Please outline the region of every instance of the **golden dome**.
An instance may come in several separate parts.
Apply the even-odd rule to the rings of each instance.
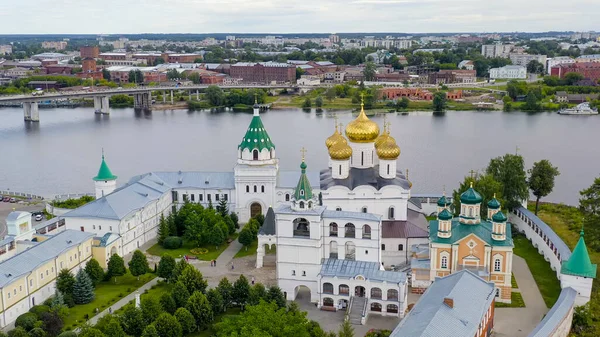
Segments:
[[[390,136],[385,142],[381,143],[377,149],[377,154],[379,159],[386,160],[396,160],[399,156],[401,151],[399,147],[396,143],[394,139]]]
[[[374,143],[375,143],[375,148],[377,148],[387,140],[390,138],[391,138],[389,129],[388,126],[390,124],[384,121],[384,130],[382,134],[378,137],[377,138]]]
[[[379,134],[379,126],[374,122],[369,119],[366,115],[364,111],[364,103],[361,102],[361,109],[360,113],[357,118],[348,124],[345,131],[347,136],[350,141],[357,143],[368,143],[372,142],[378,138]]]
[[[328,149],[338,142],[342,142],[347,145],[347,141],[343,136],[338,130],[338,126],[336,123],[336,127],[335,131],[332,136],[328,137],[325,142]]]
[[[331,158],[331,159],[338,160],[348,160],[352,155],[352,148],[345,142],[336,142],[329,150],[329,154]]]

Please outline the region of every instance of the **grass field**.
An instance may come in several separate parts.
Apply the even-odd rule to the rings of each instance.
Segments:
[[[515,273],[511,274],[511,288],[518,289],[518,285],[515,278],[514,274]]]
[[[95,299],[90,303],[83,305],[77,305],[69,309],[69,315],[64,321],[65,328],[72,327],[74,324],[84,322],[86,313],[90,317],[94,316],[96,307],[100,312],[134,291],[156,277],[156,275],[151,273],[141,276],[139,280],[127,272],[125,275],[117,277],[117,282],[115,283],[114,278],[96,285],[95,295]]]
[[[512,292],[511,297],[511,302],[510,304],[506,303],[495,302],[495,306],[496,308],[500,308],[504,307],[513,308],[526,307],[521,293],[519,292]]]
[[[213,245],[207,245],[200,247],[207,249],[209,253],[197,255],[192,254],[190,250],[197,247],[191,242],[184,239],[182,248],[174,249],[165,249],[158,243],[149,248],[147,251],[150,255],[161,256],[165,254],[169,255],[175,258],[180,258],[186,255],[191,255],[195,256],[200,260],[209,261],[217,258],[229,245],[226,243],[218,247],[218,249]],[[228,238],[233,241],[234,241],[239,234],[236,232]]]

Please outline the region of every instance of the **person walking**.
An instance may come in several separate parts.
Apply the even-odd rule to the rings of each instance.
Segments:
[[[234,265],[232,261],[231,269],[234,270]]]

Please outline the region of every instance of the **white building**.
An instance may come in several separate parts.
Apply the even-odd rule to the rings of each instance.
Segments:
[[[5,55],[9,55],[12,54],[12,49],[13,51],[12,45],[8,44],[10,45],[0,45],[0,54],[1,56]]]
[[[551,72],[551,68],[561,64],[565,64],[576,63],[575,59],[572,58],[568,56],[563,56],[559,57],[549,58],[547,60],[546,67],[547,73],[550,74]]]
[[[470,60],[462,60],[458,65],[458,69],[473,70],[474,70],[474,62]]]
[[[490,79],[526,79],[527,75],[527,71],[524,66],[514,65],[508,65],[503,67],[497,68],[491,68],[489,71]]]
[[[484,57],[489,58],[502,57],[506,58],[514,47],[514,45],[512,44],[503,44],[497,43],[499,44],[482,45],[482,48],[481,53]]]
[[[532,61],[534,60],[539,62],[540,63],[545,67],[546,66],[547,56],[545,55],[539,55],[519,53],[510,53],[509,57],[513,65],[519,65],[525,67]]]

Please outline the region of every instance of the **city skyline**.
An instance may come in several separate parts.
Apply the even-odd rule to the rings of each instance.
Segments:
[[[99,3],[87,3],[71,0],[64,1],[62,6],[57,6],[48,0],[33,0],[4,6],[0,12],[0,30],[5,34],[126,34],[149,33],[206,33],[231,32],[264,34],[311,33],[404,32],[408,33],[477,32],[506,32],[585,31],[597,29],[592,15],[586,16],[581,15],[584,11],[589,13],[600,12],[600,3],[590,0],[575,0],[567,7],[555,0],[542,2],[538,0],[525,2],[513,0],[494,2],[475,0],[354,0],[349,2],[340,0],[309,0],[291,3],[281,3],[270,0],[251,2],[240,0],[173,0],[167,5],[159,0],[148,0],[143,3],[109,0]]]

